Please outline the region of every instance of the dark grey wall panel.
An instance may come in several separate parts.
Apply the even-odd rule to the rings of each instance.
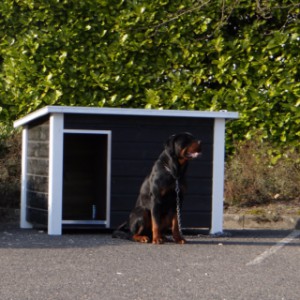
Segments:
[[[28,207],[27,208],[27,214],[26,212],[27,217],[27,221],[33,224],[44,225],[42,226],[47,226],[48,222],[48,211],[46,210],[39,209]]]
[[[42,192],[46,193],[46,192],[48,189],[48,176],[29,175],[28,174],[27,181],[27,189],[30,191]]]
[[[126,220],[136,201],[140,187],[144,179],[151,170],[153,164],[163,150],[165,141],[171,134],[188,131],[192,133],[202,141],[203,153],[202,157],[190,163],[187,175],[188,191],[185,196],[185,201],[183,207],[183,215],[189,214],[188,217],[183,219],[183,226],[210,226],[211,216],[212,174],[213,133],[214,119],[207,119],[171,117],[120,116],[98,115],[73,115],[65,114],[65,129],[108,130],[112,130],[111,189],[111,224],[114,228],[121,221]],[[191,210],[192,215],[190,220]]]
[[[45,210],[49,209],[48,208],[48,194],[34,191],[32,191],[34,192],[28,191],[27,196],[27,207],[35,208]]]
[[[46,117],[42,119],[32,122],[28,128],[28,139],[27,146],[28,148],[27,165],[27,221],[39,224],[47,224],[48,206],[48,188],[49,156],[49,121]]]
[[[210,227],[211,219],[211,212],[196,212],[192,213],[186,213],[182,214],[182,224],[184,228],[190,227],[194,228],[196,223],[198,225],[195,227],[202,228],[208,228]],[[114,213],[114,217],[112,221],[111,222],[111,227],[114,228],[118,226],[122,223],[128,218],[128,213],[126,212],[121,212],[119,211]]]

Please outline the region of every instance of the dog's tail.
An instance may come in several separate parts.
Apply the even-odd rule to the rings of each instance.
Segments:
[[[117,238],[121,239],[132,240],[132,235],[129,229],[128,223],[127,221],[123,223],[112,233],[112,238]]]

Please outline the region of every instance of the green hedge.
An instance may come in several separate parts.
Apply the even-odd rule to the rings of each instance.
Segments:
[[[228,139],[242,140],[258,134],[280,146],[298,147],[300,132],[300,84],[299,80],[300,42],[300,7],[297,1],[207,0],[84,0],[2,0],[0,4],[0,124],[10,124],[14,120],[45,105],[70,105],[205,110],[229,110],[241,112],[241,119],[228,124]]]

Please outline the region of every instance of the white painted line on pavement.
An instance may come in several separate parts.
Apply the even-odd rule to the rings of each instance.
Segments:
[[[277,243],[269,249],[264,252],[258,256],[253,260],[247,263],[246,266],[256,265],[259,264],[267,258],[274,254],[278,251],[283,247],[291,242],[300,235],[300,230],[294,230],[293,232],[288,235],[288,236]]]

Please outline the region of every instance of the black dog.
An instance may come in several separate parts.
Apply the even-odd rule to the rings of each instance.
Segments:
[[[186,188],[185,177],[188,161],[198,157],[201,153],[201,142],[189,133],[179,133],[169,137],[165,144],[165,148],[154,165],[150,174],[145,179],[141,187],[139,195],[135,207],[129,217],[129,221],[123,224],[113,233],[113,237],[124,238],[124,230],[129,229],[129,233],[125,237],[145,244],[151,241],[155,244],[162,244],[165,240],[163,233],[171,227],[173,238],[176,243],[183,244],[186,242],[182,236],[179,229],[177,211],[176,212],[177,202],[176,204],[177,195],[175,189],[177,180],[180,192],[179,191],[180,207],[182,204],[183,192]]]

